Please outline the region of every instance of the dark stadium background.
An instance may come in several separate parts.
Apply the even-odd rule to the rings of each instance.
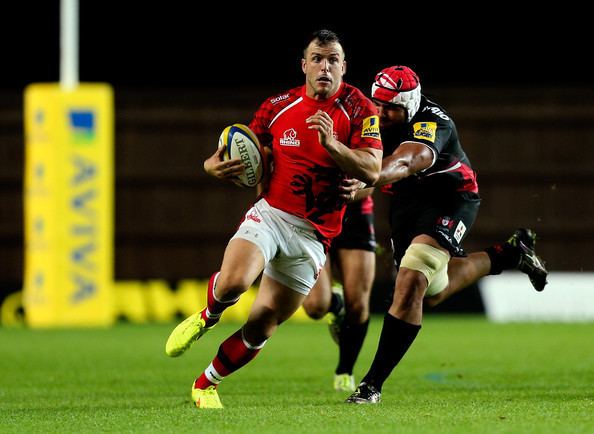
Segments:
[[[154,2],[81,0],[81,77],[88,81],[107,81],[117,85],[167,85],[208,87],[238,84],[245,86],[277,84],[281,86],[302,80],[298,64],[303,41],[312,31],[322,27],[331,28],[341,35],[350,61],[348,77],[351,82],[365,86],[373,72],[380,67],[397,62],[414,65],[428,84],[490,85],[512,84],[537,85],[593,83],[594,75],[586,46],[590,31],[579,11],[570,8],[540,9],[532,13],[501,2],[486,4],[479,10],[458,9],[454,6],[387,5],[378,2],[347,9],[343,6],[329,4],[295,7],[289,4],[280,12],[278,4],[255,3],[232,8],[225,3],[205,6],[185,1]],[[2,75],[2,87],[23,85],[33,81],[56,81],[58,77],[59,0],[5,2],[1,32],[4,47]]]
[[[594,236],[594,205],[591,200],[594,183],[594,87],[594,72],[587,43],[589,29],[579,11],[568,9],[532,13],[504,3],[484,4],[479,11],[415,5],[387,7],[382,3],[366,3],[350,10],[338,4],[302,4],[297,11],[278,11],[279,5],[250,4],[237,9],[229,6],[177,1],[155,2],[81,0],[80,80],[112,83],[116,94],[116,279],[166,279],[173,284],[181,278],[206,278],[219,263],[226,242],[252,193],[214,182],[201,173],[201,163],[213,147],[220,130],[231,122],[247,122],[259,103],[269,95],[304,82],[299,63],[304,41],[312,31],[325,26],[339,32],[348,56],[347,81],[366,91],[376,71],[394,63],[410,64],[420,74],[425,91],[443,103],[457,121],[464,146],[479,174],[483,206],[466,248],[473,250],[505,238],[516,226],[531,225],[542,235],[540,251],[552,270],[594,270],[594,262],[589,245]],[[0,71],[0,298],[22,286],[22,92],[27,83],[59,80],[59,1],[8,1],[3,7],[0,37],[3,42]],[[380,300],[390,286],[389,255],[378,260],[378,292]],[[387,247],[384,203],[378,198],[378,234],[382,245]],[[463,308],[477,309],[477,291],[469,291],[456,302]]]

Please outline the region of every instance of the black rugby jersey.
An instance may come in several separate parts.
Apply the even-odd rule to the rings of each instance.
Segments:
[[[412,176],[383,187],[382,191],[398,195],[407,195],[420,193],[452,191],[478,193],[478,186],[475,173],[468,158],[462,148],[458,136],[456,127],[452,119],[442,107],[422,95],[419,109],[411,121],[400,128],[396,127],[382,130],[382,136],[384,147],[384,157],[391,155],[400,144],[407,141],[420,142],[431,148],[434,154],[434,162],[429,168]]]

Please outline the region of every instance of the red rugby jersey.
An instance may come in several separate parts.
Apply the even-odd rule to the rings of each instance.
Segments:
[[[335,95],[329,99],[320,101],[307,97],[305,85],[266,100],[255,114],[250,126],[263,145],[272,147],[273,170],[269,187],[264,196],[271,206],[307,220],[325,237],[331,239],[340,233],[345,203],[339,196],[339,187],[343,178],[347,177],[319,142],[317,130],[309,130],[305,120],[319,110],[327,112],[334,121],[334,134],[339,141],[350,148],[368,148],[382,149],[376,108],[368,98],[358,89],[343,82]]]

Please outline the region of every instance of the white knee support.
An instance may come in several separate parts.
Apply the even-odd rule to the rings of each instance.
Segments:
[[[441,250],[426,244],[418,243],[413,243],[408,247],[402,260],[400,266],[421,272],[426,278],[428,282],[428,286],[425,295],[426,297],[435,295],[444,290],[448,284],[447,266],[450,258],[449,254]]]

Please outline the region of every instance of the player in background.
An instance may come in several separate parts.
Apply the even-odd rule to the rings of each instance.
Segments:
[[[377,111],[369,99],[359,90],[343,82],[346,65],[344,51],[336,34],[327,30],[315,32],[307,44],[301,62],[306,84],[264,100],[249,126],[263,145],[270,147],[273,169],[262,196],[248,211],[225,251],[220,271],[213,274],[209,282],[207,308],[190,316],[174,329],[166,344],[166,354],[179,357],[193,343],[216,325],[225,309],[234,304],[263,272],[257,295],[245,324],[221,344],[213,361],[192,385],[192,397],[198,408],[223,408],[216,389],[223,378],[244,366],[256,356],[279,325],[297,310],[313,286],[326,260],[326,251],[332,238],[339,234],[347,201],[340,186],[351,177],[372,184],[377,180],[381,169],[382,149]],[[205,171],[216,178],[230,180],[242,172],[243,166],[239,159],[222,161],[222,150],[218,150],[203,163]]]
[[[407,66],[393,66],[379,71],[372,86],[372,98],[379,111],[381,132],[385,150],[380,177],[373,185],[380,186],[391,195],[390,220],[395,263],[399,269],[392,303],[385,317],[376,354],[371,366],[356,390],[345,402],[359,404],[380,402],[382,385],[407,351],[421,328],[423,302],[433,306],[487,274],[498,274],[507,269],[518,269],[527,274],[536,291],[543,291],[548,273],[535,253],[535,233],[529,229],[518,229],[506,242],[466,255],[461,244],[475,220],[480,202],[476,177],[468,159],[461,146],[454,122],[443,108],[422,95],[419,77]]]
[[[339,358],[334,377],[334,390],[355,392],[355,381],[353,375],[353,369],[367,333],[369,321],[369,308],[370,296],[375,274],[375,254],[376,244],[374,226],[373,199],[369,195],[361,200],[349,203],[343,222],[343,229],[339,236],[333,240],[326,264],[318,280],[305,300],[303,306],[306,313],[313,319],[320,319],[330,312],[330,321],[329,326],[332,337],[339,347]],[[338,271],[342,287],[332,287],[333,279],[332,268]]]

